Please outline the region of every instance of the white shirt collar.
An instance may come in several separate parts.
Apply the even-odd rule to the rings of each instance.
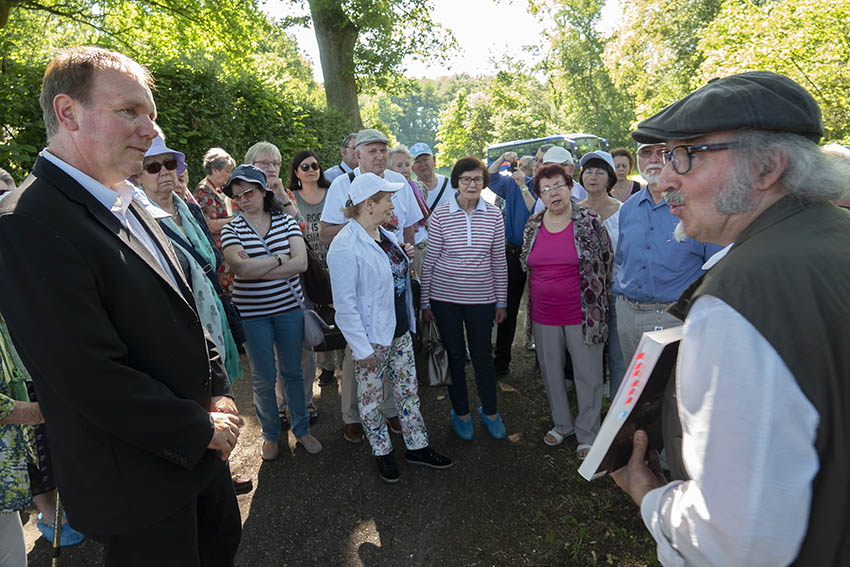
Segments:
[[[458,203],[456,197],[449,200],[449,208],[451,213],[463,210]],[[487,204],[484,200],[482,196],[479,196],[477,204],[473,210],[479,210],[486,211]]]
[[[720,261],[729,251],[734,244],[734,242],[725,247],[714,254],[703,264],[702,269],[704,270],[708,270]]]

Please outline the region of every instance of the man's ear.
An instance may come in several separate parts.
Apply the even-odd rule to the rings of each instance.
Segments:
[[[755,179],[756,189],[762,191],[766,190],[776,184],[788,165],[788,154],[784,151],[777,148],[774,148],[761,156],[757,168]]]
[[[60,126],[65,129],[71,131],[75,131],[79,128],[78,119],[79,103],[66,94],[60,93],[54,97],[53,104],[54,111]]]

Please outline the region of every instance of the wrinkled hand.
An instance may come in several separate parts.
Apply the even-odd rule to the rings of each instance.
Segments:
[[[286,194],[281,179],[278,177],[270,177],[267,181],[267,185],[268,189],[272,191],[276,194],[281,197]]]
[[[244,249],[240,250],[239,250],[237,254],[241,259],[246,260],[250,258],[250,257]]]
[[[496,324],[500,324],[506,319],[507,315],[505,308],[497,307],[495,310],[495,315],[494,319]]]
[[[661,470],[659,457],[656,451],[650,451],[647,456],[648,437],[644,430],[639,430],[634,433],[632,455],[627,465],[609,474],[617,485],[632,498],[635,503],[640,507],[643,497],[651,490],[666,485],[667,481]],[[644,461],[648,458],[648,466]]]
[[[415,249],[413,245],[409,243],[405,242],[404,244],[403,242],[402,248],[409,258],[411,260],[415,259],[414,258],[415,253]]]
[[[12,412],[4,418],[0,419],[0,424],[5,425],[39,425],[45,421],[41,412],[38,402],[15,401]]]
[[[360,360],[356,361],[358,365],[362,368],[366,370],[375,370],[377,363],[375,355],[371,353],[367,358]]]
[[[421,310],[421,319],[423,323],[435,322],[436,320],[435,316],[430,308]]]
[[[526,188],[526,174],[520,169],[518,169],[512,173],[511,172],[511,177],[520,189]]]
[[[239,414],[237,407],[234,400],[227,396],[215,396],[211,398],[209,412],[219,412],[238,416]]]
[[[222,460],[226,461],[237,444],[239,433],[239,417],[229,413],[215,412],[211,412],[210,415],[213,421],[214,429],[213,436],[209,443],[208,448],[219,452]]]

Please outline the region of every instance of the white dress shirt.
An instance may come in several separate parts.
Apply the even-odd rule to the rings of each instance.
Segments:
[[[641,504],[641,516],[657,543],[658,560],[665,566],[786,566],[794,560],[807,531],[813,480],[820,466],[815,446],[819,416],[774,348],[747,320],[723,301],[713,296],[699,296],[687,316],[677,366],[677,397],[683,433],[683,461],[691,481],[670,483],[646,494]],[[728,251],[728,246],[707,261],[708,268]]]

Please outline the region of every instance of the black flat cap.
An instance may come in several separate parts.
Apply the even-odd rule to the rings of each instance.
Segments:
[[[820,108],[808,91],[786,76],[766,71],[754,71],[712,80],[707,84],[640,123],[631,135],[639,143],[656,143],[671,139],[688,139],[719,131],[749,129],[787,132],[802,135],[817,143],[824,134]]]

